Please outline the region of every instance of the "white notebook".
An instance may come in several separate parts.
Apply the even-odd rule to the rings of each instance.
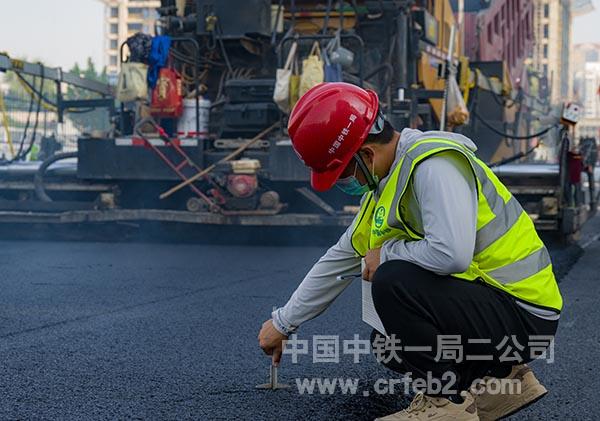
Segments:
[[[371,288],[372,283],[367,281],[361,280],[362,286],[362,320],[369,325],[379,332],[387,336],[387,334],[384,328],[381,320],[378,315],[374,306]],[[364,267],[364,259],[363,259],[361,267]]]
[[[387,336],[387,334],[384,328],[381,320],[378,315],[374,306],[373,301],[371,289],[371,282],[361,280],[362,286],[362,320],[369,325],[381,333]]]

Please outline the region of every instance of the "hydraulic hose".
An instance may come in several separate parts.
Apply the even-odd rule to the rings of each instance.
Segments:
[[[36,195],[39,200],[43,202],[51,202],[53,201],[47,194],[44,187],[44,177],[45,173],[49,166],[58,161],[69,158],[73,158],[77,157],[77,152],[66,152],[62,153],[59,153],[52,156],[45,160],[38,169],[34,176],[34,187]]]
[[[42,104],[42,96],[38,100],[36,112],[35,121],[31,137],[31,140],[28,147],[24,151],[20,148],[19,152],[17,154],[17,158],[24,159],[31,151],[36,141],[37,132],[39,120],[39,116]],[[44,75],[44,68],[40,65],[41,74],[40,89],[39,87],[40,95],[43,91],[45,78]],[[23,146],[23,144],[20,145]]]
[[[512,156],[501,160],[494,163],[490,163],[486,164],[487,166],[491,168],[503,165],[517,160],[527,156],[534,152],[534,150],[538,148],[541,144],[539,141],[536,145],[530,148],[526,151],[525,152],[521,152]]]
[[[485,120],[473,109],[471,112],[483,125],[493,132],[499,135],[510,139],[521,140],[527,140],[535,138],[544,135],[554,128],[558,127],[560,125],[556,124],[548,127],[544,129],[539,132],[529,135],[525,136],[518,136],[505,133],[493,127],[490,123]]]

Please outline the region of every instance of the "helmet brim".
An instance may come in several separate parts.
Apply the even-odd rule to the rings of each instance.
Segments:
[[[311,185],[314,190],[321,192],[327,191],[333,187],[346,167],[350,161],[349,159],[347,165],[341,165],[333,170],[324,172],[316,172],[311,170]]]

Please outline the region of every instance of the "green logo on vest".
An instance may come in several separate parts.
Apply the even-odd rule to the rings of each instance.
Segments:
[[[376,228],[381,228],[384,222],[385,213],[385,209],[384,206],[380,206],[376,211],[374,220]]]

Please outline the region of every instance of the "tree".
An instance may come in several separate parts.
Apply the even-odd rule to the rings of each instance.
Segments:
[[[30,88],[26,87],[15,72],[10,71],[5,74],[4,81],[8,86],[8,91],[5,99],[8,110],[27,110],[31,101]],[[67,112],[66,117],[71,120],[80,131],[103,130],[108,129],[109,121],[106,111],[101,109],[92,109],[87,112]],[[86,66],[84,69],[76,62],[69,72],[87,79],[108,83],[106,68],[98,72],[92,58],[88,57],[86,61]],[[51,80],[45,79],[42,90],[46,103],[47,108],[52,109],[56,107],[56,94],[57,84]],[[100,95],[84,89],[71,86],[68,86],[63,98],[72,100],[79,99],[90,99],[99,98]],[[41,85],[41,78],[22,74],[21,77],[38,92]],[[34,112],[38,104],[33,104]],[[34,99],[37,103],[37,95]],[[22,124],[17,121],[16,125]],[[20,59],[24,61],[30,60]]]
[[[95,109],[84,113],[71,113],[67,115],[81,131],[99,130],[106,129],[109,123],[106,111],[99,109]],[[101,82],[108,83],[108,78],[105,66],[99,74],[91,57],[87,57],[86,68],[82,69],[77,62],[71,69],[70,73],[76,74],[83,78]],[[100,95],[84,89],[75,87],[69,86],[65,95],[65,99],[91,99],[100,98]]]

